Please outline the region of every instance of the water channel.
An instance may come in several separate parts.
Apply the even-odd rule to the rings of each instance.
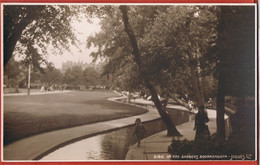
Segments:
[[[40,160],[49,160],[124,160],[130,145],[136,143],[136,139],[132,137],[134,130],[134,125],[123,128],[107,133],[88,138],[68,145],[61,148],[47,155]],[[188,112],[170,109],[169,113],[175,124],[178,125],[189,121],[195,116]],[[165,130],[166,128],[161,119],[155,120],[143,123],[143,124],[147,131],[147,136],[150,136],[154,134]]]

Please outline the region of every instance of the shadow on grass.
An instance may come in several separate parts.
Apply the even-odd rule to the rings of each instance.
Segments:
[[[54,108],[43,114],[36,112],[39,111],[37,101],[34,102],[30,101],[30,104],[34,104],[32,112],[31,108],[27,113],[26,110],[20,110],[24,108],[18,104],[16,104],[17,107],[11,108],[15,103],[13,101],[4,107],[6,108],[13,109],[10,111],[4,111],[4,145],[6,145],[23,138],[46,132],[67,128],[100,122],[123,118],[141,114],[142,114],[148,111],[144,108],[142,108],[124,104],[107,101],[102,98],[102,100],[92,101],[86,100],[83,107],[84,111],[80,110],[78,111],[74,110],[69,113],[65,113],[65,110],[58,113],[56,112],[60,110],[56,107],[57,109]],[[97,104],[100,107],[105,109],[106,111],[93,110],[93,107],[96,107]],[[19,103],[23,101],[26,102],[27,100],[23,99]]]

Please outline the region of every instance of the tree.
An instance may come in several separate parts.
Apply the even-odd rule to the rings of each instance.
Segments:
[[[19,68],[20,64],[20,63],[14,60],[14,58],[11,58],[7,64],[4,71],[4,76],[6,77],[5,80],[4,84],[8,86],[7,87],[11,86],[13,87],[17,87],[19,85],[19,81],[21,78],[21,69]]]
[[[196,6],[171,6],[164,12],[159,13],[152,27],[150,28],[142,41],[147,46],[145,50],[149,50],[147,54],[148,58],[152,56],[154,60],[150,63],[153,66],[159,63],[161,68],[167,73],[170,73],[173,80],[179,82],[184,82],[186,87],[186,91],[185,93],[190,95],[200,105],[204,104],[204,99],[200,79],[208,74],[202,74],[202,71],[208,70],[209,67],[205,65],[204,57],[212,46],[212,44],[215,40],[216,32],[215,32],[217,21],[215,13],[216,8],[210,6],[206,7]],[[187,91],[193,91],[190,93],[186,93]],[[159,77],[154,77],[155,79],[159,79]]]
[[[211,37],[214,33],[215,26],[204,27],[209,21],[216,23],[216,18],[214,14],[214,9],[208,8],[189,7],[169,6],[132,6],[128,12],[129,21],[135,34],[129,41],[129,34],[124,33],[124,27],[120,20],[121,13],[114,9],[112,16],[108,16],[101,22],[102,26],[102,31],[94,37],[89,38],[89,43],[94,43],[94,45],[99,47],[98,51],[92,54],[95,56],[106,56],[109,61],[104,69],[113,76],[112,77],[120,78],[121,87],[130,90],[139,90],[145,87],[152,85],[156,93],[149,89],[149,94],[154,96],[160,94],[167,98],[174,92],[186,93],[193,85],[189,78],[192,74],[197,82],[199,75],[198,71],[201,58],[207,52],[211,46],[211,42],[216,38]],[[135,56],[132,48],[138,46],[139,55]],[[200,11],[200,16],[196,19],[193,15]],[[195,85],[200,93],[199,82]],[[136,39],[136,46],[134,46],[134,36]],[[201,98],[195,94],[194,98]],[[177,85],[183,85],[184,89]],[[186,24],[190,24],[188,28]],[[182,29],[190,29],[189,31]],[[197,52],[194,56],[193,52]],[[147,85],[147,79],[149,82]]]
[[[40,75],[38,76],[38,80],[42,81],[40,82],[42,83],[49,86],[56,85],[60,85],[62,84],[63,76],[63,75],[59,69],[55,68],[53,64],[51,63],[47,63],[47,65],[43,70],[43,71],[39,73]]]
[[[103,85],[102,78],[101,74],[92,67],[88,67],[84,69],[83,72],[83,84],[86,86],[94,86]]]
[[[225,100],[225,96],[229,95],[230,96],[240,97],[243,101],[246,96],[254,96],[255,92],[255,23],[255,19],[254,7],[245,6],[243,7],[236,7],[231,6],[227,7],[221,7],[219,14],[218,39],[216,45],[215,52],[217,56],[218,60],[216,71],[216,73],[218,80],[217,108],[217,133],[220,138],[224,138],[225,136],[224,120]],[[238,112],[245,108],[242,103],[239,107]],[[250,118],[250,122],[254,122],[254,120]]]
[[[11,57],[15,49],[21,52],[27,49],[30,50],[29,46],[33,47],[38,50],[38,54],[42,56],[46,53],[46,49],[51,45],[57,50],[62,51],[63,48],[68,48],[68,44],[76,44],[77,39],[76,39],[71,27],[71,23],[72,19],[76,19],[81,16],[79,16],[80,9],[84,10],[89,7],[84,8],[79,6],[57,5],[4,5],[4,66]],[[88,11],[91,13],[91,6]]]
[[[64,83],[65,83],[72,86],[73,88],[77,88],[82,85],[83,85],[83,79],[84,79],[83,75],[83,71],[81,67],[82,66],[75,65],[73,66],[72,67],[67,69],[64,74]]]
[[[74,44],[75,46],[77,40],[73,32],[71,25],[72,18],[77,18],[77,13],[81,8],[78,6],[58,5],[60,6],[54,5],[5,5],[4,8],[4,64],[6,64],[11,57],[15,50],[18,55],[23,55],[24,61],[23,59],[24,64],[28,66],[28,73],[29,75],[28,84],[30,84],[30,74],[31,67],[38,69],[42,71],[42,64],[47,62],[44,59],[44,55],[51,52],[46,51],[54,46],[53,51],[61,53],[64,48],[68,50],[68,45]],[[29,93],[30,85],[28,85],[28,95]]]
[[[142,65],[144,59],[139,55],[133,55],[132,51],[137,49],[132,47],[134,43],[129,40],[129,35],[124,32],[125,27],[122,23],[122,12],[115,6],[113,11],[112,9],[112,14],[107,14],[101,23],[102,27],[102,31],[94,37],[89,38],[89,46],[94,42],[94,46],[98,46],[99,48],[97,52],[92,53],[93,56],[106,56],[109,60],[106,71],[107,70],[112,76],[116,76],[126,80],[129,79],[125,71],[132,69],[131,71],[131,75],[137,77],[141,84],[138,86],[144,86],[148,89],[159,112],[166,124],[168,128],[168,135],[172,135],[179,136],[180,134],[175,127],[169,116],[166,111],[166,108],[162,106],[155,88],[151,82],[152,80],[149,78],[146,65]],[[153,20],[158,12],[159,11],[163,11],[166,7],[165,6],[159,7],[152,6],[148,7],[140,6],[133,9],[129,14],[132,18],[136,18],[133,25],[137,31],[138,35],[136,35],[138,39],[142,37],[143,33],[147,27]],[[134,16],[138,13],[138,17]],[[139,87],[135,86],[135,90]],[[133,80],[132,83],[136,83]],[[142,26],[139,24],[142,23]]]
[[[129,18],[127,12],[127,6],[120,6],[119,9],[120,9],[122,13],[122,17],[124,24],[125,28],[125,32],[126,32],[131,42],[132,47],[133,51],[134,60],[138,66],[139,68],[140,73],[143,77],[144,83],[145,85],[149,90],[152,96],[152,99],[159,113],[166,125],[168,133],[167,131],[167,134],[169,136],[179,136],[181,135],[177,129],[166,111],[158,97],[158,95],[154,87],[149,80],[145,73],[142,62],[140,58],[141,57],[139,49],[136,38],[133,31],[131,26],[129,22]]]
[[[8,61],[11,57],[15,48],[17,42],[20,38],[24,29],[34,20],[38,17],[40,12],[44,9],[44,6],[38,6],[33,9],[32,7],[28,6],[12,6],[8,5],[4,6],[4,65],[6,65]]]

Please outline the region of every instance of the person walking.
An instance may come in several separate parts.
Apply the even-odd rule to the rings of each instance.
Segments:
[[[138,147],[140,147],[141,140],[143,139],[145,135],[147,135],[146,129],[144,127],[141,122],[141,119],[139,118],[138,117],[135,121],[135,130],[133,134],[133,137],[136,136],[138,143]]]
[[[199,107],[199,110],[195,117],[195,125],[193,130],[196,130],[195,141],[206,139],[210,134],[208,127],[206,124],[209,120],[209,119],[205,111],[204,110],[204,105],[203,105]]]

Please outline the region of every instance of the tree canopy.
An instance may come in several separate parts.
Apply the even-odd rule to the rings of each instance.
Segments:
[[[101,21],[102,31],[94,36],[90,37],[88,47],[92,44],[98,47],[98,51],[91,54],[94,56],[107,56],[108,62],[105,68],[105,74],[116,77],[120,76],[123,81],[119,83],[124,89],[127,85],[127,90],[139,90],[145,86],[154,86],[157,94],[168,96],[175,92],[182,94],[190,94],[199,106],[205,103],[205,96],[217,97],[221,98],[216,89],[222,89],[221,84],[216,85],[216,82],[222,82],[220,74],[225,73],[226,75],[225,83],[228,88],[225,89],[226,95],[237,96],[235,97],[254,95],[254,50],[254,12],[253,7],[217,6],[127,6],[127,17],[122,17],[122,13],[115,7],[111,15],[105,15]],[[225,117],[219,114],[220,121],[217,123],[223,123]],[[248,76],[248,80],[241,77],[241,75]],[[246,54],[250,53],[250,57],[248,60]],[[252,30],[245,30],[250,27]],[[147,85],[147,81],[152,84]],[[219,101],[217,104],[222,105]],[[224,67],[220,64],[224,63]]]
[[[160,95],[167,95],[174,92],[185,93],[188,91],[188,87],[192,85],[190,79],[192,69],[190,66],[191,62],[194,71],[200,66],[205,70],[211,65],[203,61],[204,54],[213,46],[213,43],[216,39],[216,33],[215,31],[217,23],[216,12],[216,7],[200,7],[192,6],[188,7],[178,6],[131,6],[129,10],[129,18],[138,42],[141,55],[141,60],[145,69],[145,74],[158,88]],[[113,17],[107,16],[101,21],[102,31],[94,36],[90,37],[88,41],[89,45],[93,45],[99,47],[98,51],[91,54],[94,56],[105,56],[109,59],[105,73],[112,73],[125,79],[128,87],[135,87],[142,86],[143,82],[137,79],[141,79],[133,57],[131,56],[132,52],[129,41],[124,31],[120,17],[121,13],[115,7]],[[124,71],[131,69],[131,74]],[[198,71],[196,71],[195,76],[199,76]],[[180,91],[180,85],[182,85],[182,91]],[[130,82],[134,83],[131,86]]]
[[[4,65],[6,65],[8,61],[11,57],[16,49],[20,54],[25,54],[29,56],[27,52],[33,53],[33,56],[38,56],[38,59],[42,59],[46,54],[46,50],[51,48],[56,53],[62,53],[62,49],[68,49],[69,45],[77,45],[77,38],[76,38],[71,25],[72,20],[79,19],[82,17],[79,13],[89,13],[83,16],[87,16],[91,17],[91,14],[95,7],[93,6],[62,5],[4,5],[3,14],[4,12]],[[38,63],[42,63],[39,60]]]

